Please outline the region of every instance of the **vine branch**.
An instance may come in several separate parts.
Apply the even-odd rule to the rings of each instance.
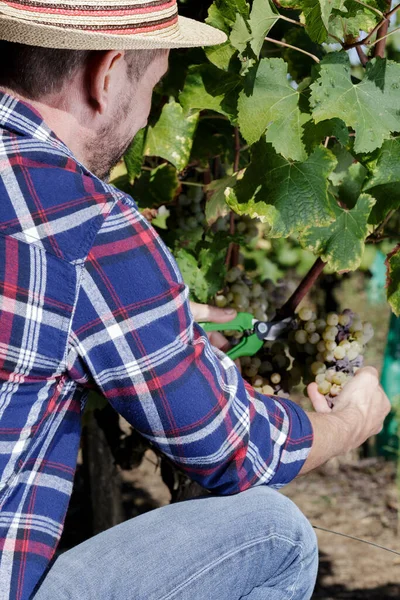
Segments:
[[[233,242],[231,242],[228,247],[225,263],[227,267],[231,266],[237,266],[239,258],[239,249],[238,245]],[[240,158],[241,147],[240,144],[240,135],[238,127],[234,127],[235,143],[235,151],[233,168],[235,173],[239,172]],[[229,226],[230,235],[234,235],[235,231],[235,215],[232,210],[230,213],[230,228]]]
[[[292,295],[280,309],[278,310],[274,320],[280,320],[292,316],[300,303],[313,286],[314,284],[325,268],[326,264],[321,258],[318,258],[300,283],[299,285]]]
[[[277,45],[278,45],[292,49],[306,55],[313,59],[316,63],[320,64],[320,60],[317,56],[302,49],[282,41],[266,36],[264,41],[268,41]]]

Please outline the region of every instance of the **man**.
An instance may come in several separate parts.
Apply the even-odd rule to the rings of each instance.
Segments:
[[[175,0],[65,1],[12,0],[0,2],[0,90],[0,253],[0,600],[108,599],[161,600],[308,599],[312,594],[317,568],[317,545],[311,526],[295,506],[274,489],[358,444],[379,431],[390,407],[373,369],[365,368],[345,388],[332,412],[313,385],[308,389],[317,413],[307,414],[291,401],[259,395],[242,379],[233,362],[211,344],[191,315],[187,289],[172,257],[150,225],[141,217],[133,200],[103,181],[137,132],[147,121],[153,87],[167,70],[168,48],[221,43],[226,36],[210,27],[177,17]],[[71,491],[79,442],[81,412],[88,389],[99,389],[120,414],[204,487],[214,492],[212,496],[161,508],[100,534],[51,562],[61,531]],[[196,319],[227,321],[235,316],[212,307],[193,306]]]

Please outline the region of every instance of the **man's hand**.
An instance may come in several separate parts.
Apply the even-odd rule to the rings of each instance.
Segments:
[[[391,405],[379,382],[377,369],[370,367],[366,367],[359,370],[351,381],[347,383],[335,401],[334,407],[330,410],[324,396],[318,392],[317,384],[313,383],[308,386],[308,394],[316,411],[320,413],[331,413],[343,420],[343,427],[349,431],[349,441],[351,449],[359,446],[370,437],[380,432],[385,418],[390,411]]]
[[[190,302],[191,310],[195,321],[200,323],[204,322],[223,323],[229,322],[235,318],[237,314],[237,310],[230,308],[220,308],[209,305],[201,304],[193,302]],[[216,331],[207,333],[210,343],[217,348],[225,352],[231,347],[226,337],[219,332]]]
[[[319,466],[331,458],[358,447],[370,437],[380,432],[385,418],[390,411],[391,405],[379,382],[378,373],[373,367],[366,367],[359,370],[351,381],[344,386],[343,390],[335,400],[335,406],[330,409],[324,396],[318,392],[317,386],[314,382],[308,386],[308,394],[317,413],[308,413],[314,432],[314,441],[309,455],[300,473],[303,474]]]

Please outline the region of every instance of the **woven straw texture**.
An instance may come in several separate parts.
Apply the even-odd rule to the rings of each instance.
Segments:
[[[20,0],[0,1],[0,39],[42,47],[84,50],[175,48],[216,45],[222,43],[227,39],[224,33],[207,25],[193,20],[178,16],[176,0],[84,0],[80,2],[73,0],[62,0],[58,2],[47,0]]]

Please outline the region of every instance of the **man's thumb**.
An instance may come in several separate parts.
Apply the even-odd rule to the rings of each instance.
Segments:
[[[309,384],[307,388],[307,392],[310,399],[316,412],[323,413],[330,413],[331,409],[328,405],[325,396],[318,391],[318,387],[317,383],[313,382],[314,383]]]

